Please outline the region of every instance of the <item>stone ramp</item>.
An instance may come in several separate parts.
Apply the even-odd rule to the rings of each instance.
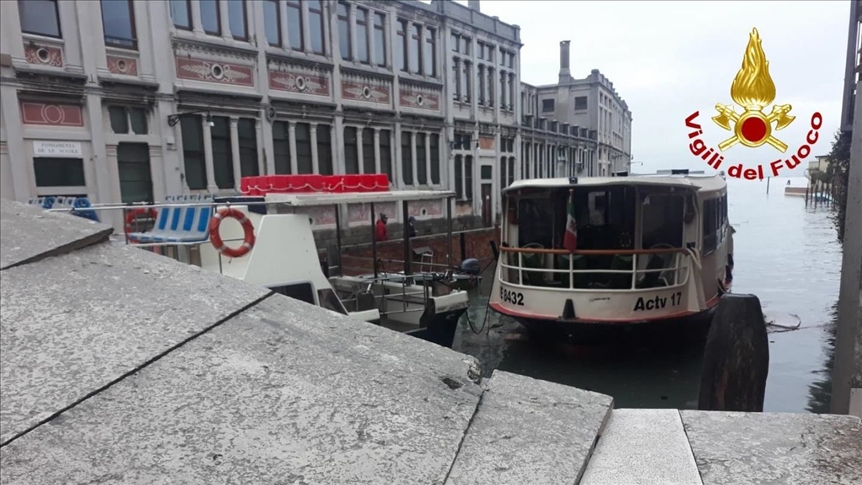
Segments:
[[[482,471],[490,464],[483,442],[494,435],[494,428],[509,422],[523,425],[507,429],[513,443],[529,444],[534,457],[549,456],[541,467],[521,468],[514,446],[502,453],[512,457],[512,473],[546,473],[559,466],[574,480],[584,467],[596,433],[610,411],[610,397],[498,372],[483,386],[478,385],[479,369],[476,359],[378,326],[352,320],[239,281],[209,273],[136,248],[108,242],[96,224],[67,214],[52,214],[3,200],[4,234],[4,266],[0,291],[0,378],[0,483],[47,484],[62,482],[137,484],[166,483],[444,484],[449,479]],[[583,446],[572,435],[562,444],[545,438],[565,435],[566,431],[550,429],[557,418],[582,426]],[[478,407],[483,393],[489,393],[484,411]],[[505,421],[495,414],[505,409]],[[520,394],[524,402],[509,401]]]
[[[704,485],[733,485],[745,483],[808,485],[857,485],[862,483],[862,422],[854,416],[777,413],[748,413],[689,411],[679,411]]]
[[[115,483],[142,485],[165,481],[186,484],[245,483],[393,484],[442,483],[482,392],[478,385],[466,378],[471,362],[446,349],[435,350],[410,337],[391,339],[372,327],[353,333],[343,318],[276,294],[66,412],[46,426],[42,426],[2,449],[2,483],[37,483],[86,482],[101,477],[112,477]]]
[[[613,400],[608,396],[571,387],[499,371],[495,371],[485,385],[485,391],[448,479],[445,485],[519,485],[538,482],[544,485],[565,485],[577,483],[588,461],[596,439],[611,411]]]
[[[0,394],[0,443],[4,443],[163,354],[178,345],[248,307],[269,294],[268,290],[227,279],[139,249],[112,243],[106,243],[3,270],[0,288],[0,380],[3,384]]]
[[[678,411],[673,409],[618,409],[613,411],[607,426],[603,432],[580,485],[703,485]]]
[[[37,206],[28,205],[0,198],[0,270],[6,269],[47,257],[62,254],[97,243],[106,241],[113,231],[111,226],[60,212],[48,212]]]

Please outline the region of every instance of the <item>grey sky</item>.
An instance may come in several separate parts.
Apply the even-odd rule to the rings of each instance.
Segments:
[[[553,84],[558,79],[559,40],[571,40],[571,75],[582,79],[595,67],[608,77],[634,113],[632,150],[635,160],[648,162],[633,169],[647,171],[674,166],[709,170],[708,166],[689,152],[685,118],[697,109],[705,131],[704,141],[713,147],[730,135],[711,121],[716,103],[732,104],[730,85],[740,66],[752,27],[758,28],[777,92],[775,103],[791,103],[796,120],[783,130],[773,133],[790,147],[784,155],[768,145],[755,149],[738,145],[725,152],[726,164],[742,162],[749,166],[789,157],[804,141],[812,112],[820,111],[825,122],[811,157],[827,153],[839,124],[850,3],[846,1],[715,1],[623,2],[482,0],[482,12],[521,27],[522,49],[522,81],[532,84]],[[797,168],[792,175],[803,175]]]

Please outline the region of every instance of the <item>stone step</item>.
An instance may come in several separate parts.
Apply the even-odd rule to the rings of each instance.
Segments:
[[[609,421],[596,446],[580,485],[703,485],[678,411],[671,409],[617,409],[612,412]]]
[[[485,384],[485,391],[465,436],[445,485],[522,485],[526,484],[563,485],[576,484],[583,473],[597,437],[606,423],[614,400],[609,396],[497,370]]]

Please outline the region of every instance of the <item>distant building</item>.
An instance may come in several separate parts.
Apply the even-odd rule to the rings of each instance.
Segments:
[[[808,174],[809,178],[814,172],[827,173],[829,168],[830,162],[828,156],[816,156],[816,161],[810,161],[808,167]]]
[[[535,86],[524,85],[522,101],[530,106],[523,111],[535,116],[535,121],[529,120],[533,125],[550,127],[552,131],[567,130],[593,142],[583,144],[586,158],[575,161],[584,176],[608,176],[621,171],[629,172],[631,159],[631,130],[632,116],[627,104],[618,94],[609,80],[596,69],[592,70],[589,76],[583,79],[572,78],[570,67],[569,41],[561,41],[560,46],[560,67],[558,84]],[[540,164],[534,174],[541,177],[562,175],[551,163],[549,172]]]
[[[322,174],[387,173],[395,188],[454,190],[458,195],[455,214],[491,226],[503,183],[519,176],[519,138],[520,28],[481,13],[475,0],[469,8],[452,1],[292,0],[240,1],[157,0],[101,1],[0,1],[0,100],[0,196],[20,200],[47,195],[85,195],[98,203],[164,200],[165,195],[187,193],[235,193],[243,176],[270,174]],[[444,214],[440,207],[425,207],[416,217],[436,217]]]

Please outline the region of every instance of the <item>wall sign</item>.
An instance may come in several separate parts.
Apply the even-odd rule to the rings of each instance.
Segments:
[[[83,158],[82,151],[82,146],[80,142],[46,141],[33,140],[34,156],[45,157],[56,157],[79,158]]]

